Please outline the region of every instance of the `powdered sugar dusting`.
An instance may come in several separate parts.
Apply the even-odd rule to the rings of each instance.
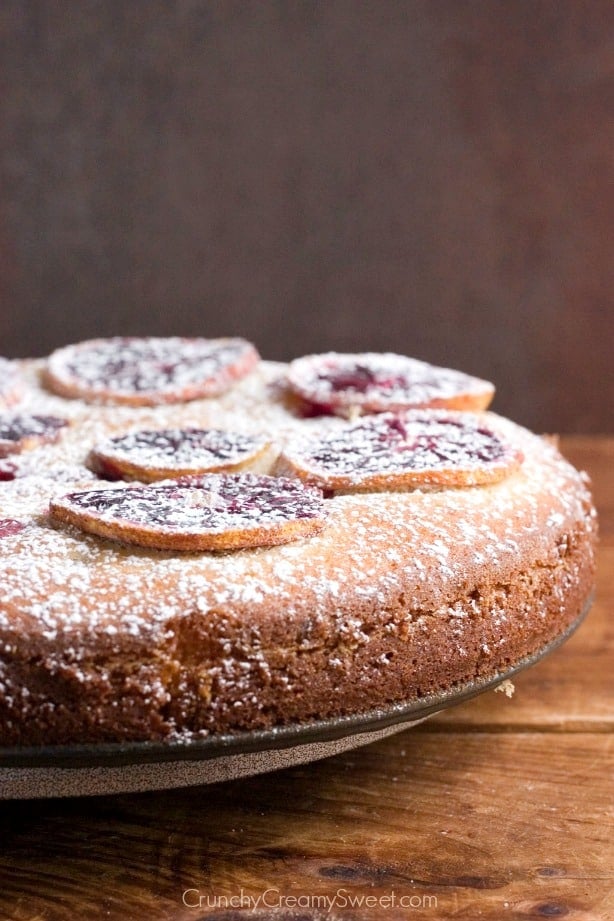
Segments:
[[[94,537],[48,526],[48,499],[66,494],[71,488],[99,490],[101,486],[77,460],[84,459],[91,442],[111,425],[100,406],[97,419],[79,431],[74,425],[67,434],[75,466],[63,465],[73,476],[57,478],[50,473],[61,457],[58,446],[50,445],[29,454],[48,457],[49,469],[42,475],[34,473],[0,485],[1,516],[26,521],[30,527],[3,545],[2,569],[5,604],[0,609],[0,627],[9,628],[14,608],[44,617],[49,631],[66,630],[65,610],[72,609],[71,623],[80,628],[106,624],[139,632],[196,608],[207,609],[234,602],[246,591],[265,605],[272,596],[289,617],[300,608],[314,615],[327,609],[331,598],[343,594],[346,608],[358,597],[384,605],[410,585],[416,593],[416,604],[425,603],[440,591],[429,574],[442,568],[450,578],[451,592],[466,584],[482,567],[496,560],[500,579],[520,565],[527,548],[547,561],[555,534],[563,534],[586,516],[588,492],[579,474],[563,461],[554,447],[507,421],[487,413],[486,422],[523,450],[526,459],[520,469],[501,483],[479,489],[338,496],[327,501],[327,526],[319,535],[293,545],[216,556],[207,553],[188,556],[113,546]],[[261,430],[266,419],[282,440],[314,425],[263,401],[257,416]],[[240,412],[231,399],[218,408],[218,417],[238,425]],[[78,602],[72,601],[71,579],[77,574],[82,586]],[[279,368],[267,365],[263,370],[263,392]],[[166,421],[169,410],[160,408],[154,414]],[[244,422],[254,422],[251,410]]]
[[[339,418],[297,419],[275,395],[286,368],[266,362],[222,397],[184,405],[134,408],[88,404],[46,392],[37,382],[42,363],[29,362],[22,365],[26,386],[21,410],[71,419],[59,443],[45,445],[14,458],[18,468],[15,480],[0,483],[0,519],[17,521],[21,527],[2,538],[0,625],[0,648],[3,658],[40,656],[51,669],[72,665],[77,681],[90,681],[89,663],[97,656],[130,655],[141,661],[151,650],[174,647],[185,625],[202,621],[223,636],[225,624],[246,624],[245,647],[223,652],[215,678],[221,691],[229,687],[238,700],[250,685],[249,671],[273,669],[272,654],[259,639],[266,628],[296,626],[299,646],[307,651],[322,642],[323,631],[337,638],[339,649],[357,649],[369,642],[367,623],[378,617],[393,632],[429,630],[419,610],[436,611],[461,623],[457,600],[482,578],[486,566],[493,582],[505,583],[526,566],[528,559],[546,567],[557,564],[557,545],[579,527],[595,528],[588,487],[581,475],[565,462],[552,444],[491,413],[480,414],[481,423],[524,454],[524,463],[501,482],[477,488],[343,495],[326,500],[327,522],[320,534],[285,545],[221,553],[199,552],[188,554],[123,546],[49,522],[49,500],[72,492],[102,489],[84,463],[93,445],[111,437],[149,428],[212,427],[248,434],[266,433],[282,447],[303,436],[339,431],[347,425]],[[164,698],[165,689],[151,678],[151,699]],[[105,491],[129,488],[122,484],[105,484]],[[407,614],[388,616],[400,606]]]

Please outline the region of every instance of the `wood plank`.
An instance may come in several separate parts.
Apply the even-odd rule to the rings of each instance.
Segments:
[[[272,887],[285,897],[334,896],[340,889],[357,897],[390,898],[391,893],[420,900],[419,918],[520,919],[564,916],[572,921],[614,918],[612,851],[614,832],[611,735],[584,733],[558,735],[451,733],[444,736],[412,730],[366,748],[315,764],[249,780],[193,790],[87,800],[11,804],[5,807],[4,855],[0,864],[0,917],[10,920],[70,921],[104,917],[110,921],[212,918],[228,921],[255,915],[226,912],[210,900],[245,894],[256,897]],[[410,912],[393,911],[383,902],[369,910],[339,910],[328,918],[407,918]],[[297,905],[280,918],[325,918],[325,912]],[[202,896],[211,902],[198,912],[182,904],[182,894],[189,889],[188,902]]]

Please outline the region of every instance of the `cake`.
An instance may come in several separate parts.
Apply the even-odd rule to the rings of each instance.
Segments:
[[[172,741],[298,724],[419,699],[507,669],[565,633],[585,608],[593,588],[596,520],[587,477],[564,460],[552,438],[540,437],[487,409],[495,389],[489,382],[397,355],[324,353],[285,364],[260,360],[254,347],[240,339],[100,339],[59,350],[46,360],[0,361],[0,538],[2,582],[0,601],[0,747],[155,740]]]

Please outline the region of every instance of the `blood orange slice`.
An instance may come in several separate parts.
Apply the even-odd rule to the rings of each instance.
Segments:
[[[282,475],[293,475],[305,482],[329,490],[373,490],[426,487],[471,486],[498,482],[517,468],[523,458],[521,452],[501,438],[481,417],[466,413],[432,410],[370,416],[356,423],[314,438],[303,439],[287,445],[277,462],[276,472]]]
[[[405,356],[389,353],[344,354],[331,352],[303,357],[291,362],[287,375],[287,384],[291,391],[305,403],[310,414],[323,413],[351,416],[353,412],[372,413],[420,408],[443,408],[478,411],[486,408],[492,400],[495,387],[490,383],[455,370],[438,367]]]
[[[0,415],[0,457],[32,449],[42,444],[56,441],[62,429],[68,424],[66,420],[59,417],[23,414],[14,414],[12,415]]]
[[[320,490],[305,486],[297,480],[247,474],[211,474],[142,486],[123,485],[112,488],[76,492],[50,502],[50,514],[53,519],[73,525],[87,532],[124,543],[165,550],[197,551],[234,549],[277,545],[313,535],[323,529],[325,518],[323,497]]]
[[[212,429],[185,428],[181,429],[150,430],[138,431],[111,439],[97,446],[90,452],[89,465],[96,473],[110,479],[140,480],[146,483],[175,477],[211,472],[235,472],[252,468],[268,454],[270,443],[266,437],[249,435]]]
[[[212,339],[117,337],[86,341],[57,350],[49,358],[44,376],[47,387],[61,395],[93,402],[124,404],[133,406],[185,402],[204,397],[218,396],[226,391],[255,367],[259,359],[256,349],[246,340],[235,338]]]

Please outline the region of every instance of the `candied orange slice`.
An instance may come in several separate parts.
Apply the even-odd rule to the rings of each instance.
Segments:
[[[95,447],[90,453],[88,464],[98,474],[109,479],[139,480],[146,483],[176,477],[211,472],[238,472],[253,467],[267,455],[271,443],[266,437],[212,429],[185,428],[181,429],[149,430],[137,431],[113,438]]]
[[[346,354],[332,352],[323,354],[304,356],[291,362],[287,374],[287,384],[291,392],[305,403],[308,414],[333,414],[350,416],[354,413],[375,413],[420,408],[443,408],[478,411],[487,408],[494,395],[494,386],[490,383],[455,370],[438,367],[412,358],[390,353]]]
[[[225,392],[253,369],[260,358],[254,346],[245,340],[236,338],[208,339],[196,338],[116,337],[107,339],[89,340],[57,350],[49,357],[43,377],[46,384],[52,391],[70,398],[81,398],[87,401],[137,406],[184,402],[203,397],[217,396]]]
[[[32,415],[26,414],[14,414],[10,415],[0,415],[0,457],[32,449],[42,444],[56,441],[62,429],[68,424],[67,420],[53,416]]]
[[[121,542],[155,549],[188,551],[223,550],[277,545],[314,535],[322,529],[325,522],[324,503],[321,491],[295,480],[248,474],[208,474],[147,485],[123,484],[115,487],[75,492],[50,502],[51,519],[75,526],[86,532]]]
[[[438,410],[427,410],[395,414],[390,413],[370,416],[317,437],[305,438],[288,444],[278,459],[275,472],[281,475],[294,475],[304,482],[329,490],[380,490],[401,488],[467,486],[495,483],[510,474],[522,462],[522,453],[489,427],[487,421],[473,414]]]

